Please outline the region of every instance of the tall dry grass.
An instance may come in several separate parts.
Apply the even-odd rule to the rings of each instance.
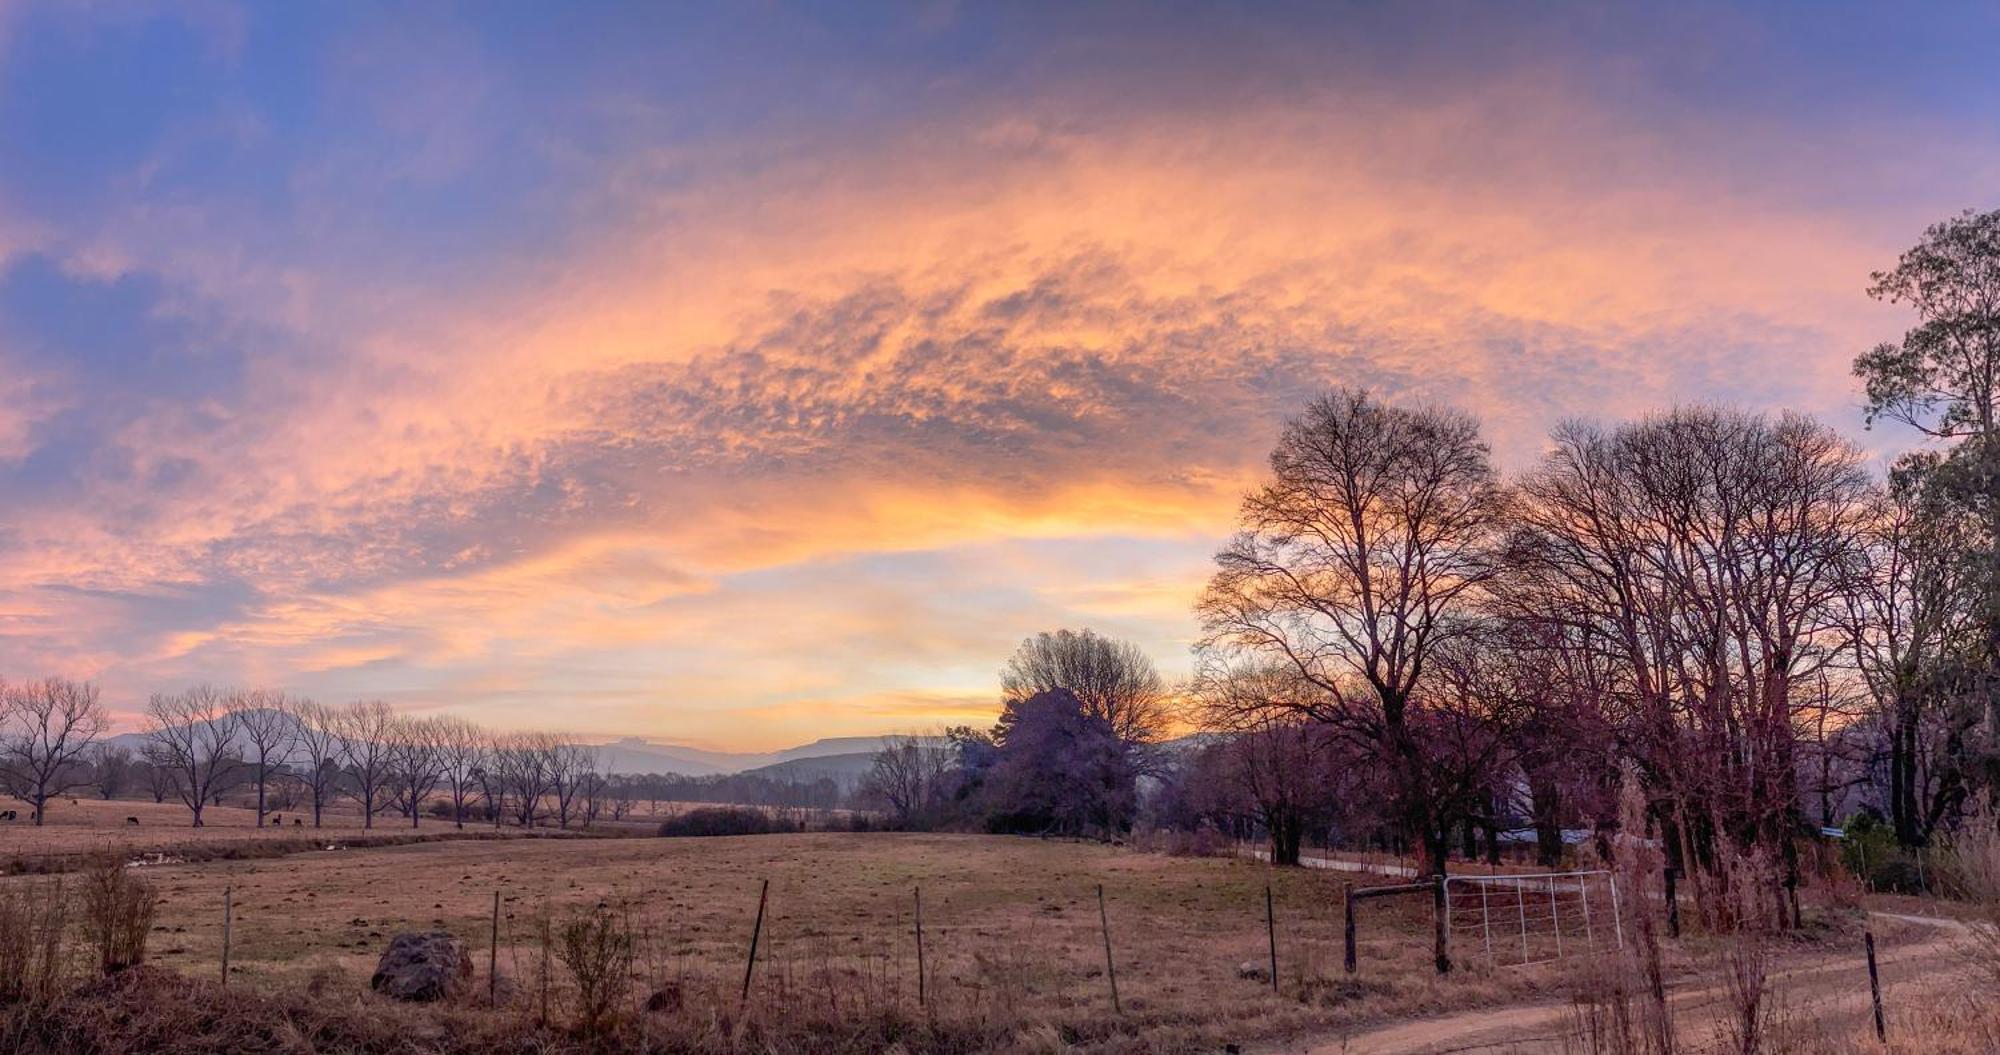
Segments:
[[[1571,971],[1572,1029],[1565,1043],[1570,1050],[1600,1055],[1673,1055],[1678,1049],[1673,1017],[1667,1002],[1665,962],[1661,945],[1662,911],[1648,894],[1665,865],[1661,851],[1639,835],[1646,830],[1646,803],[1637,776],[1628,768],[1623,777],[1620,801],[1620,834],[1613,840],[1610,867],[1625,896],[1632,940],[1595,961],[1580,961]]]
[[[1982,804],[1968,813],[1958,831],[1945,840],[1941,881],[1947,892],[1967,904],[1968,956],[1991,983],[2000,984],[2000,820],[1989,807]]]
[[[152,928],[159,899],[154,885],[134,874],[117,855],[99,855],[83,874],[81,885],[82,912],[80,921],[84,940],[95,952],[100,969],[108,974],[135,966],[144,960],[148,936]]]
[[[70,927],[70,900],[60,877],[29,881],[0,891],[0,1001],[12,1002],[46,1000],[61,992],[70,980],[72,969],[71,946],[67,939]]]

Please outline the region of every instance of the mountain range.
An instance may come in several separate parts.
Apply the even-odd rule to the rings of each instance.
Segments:
[[[849,781],[865,772],[875,753],[893,736],[829,737],[782,750],[767,752],[723,752],[629,737],[593,745],[598,749],[600,763],[608,772],[634,774],[675,774],[687,776],[712,776],[765,770],[776,779],[811,780],[823,775]],[[146,744],[144,734],[133,732],[106,737],[104,742],[140,753]]]

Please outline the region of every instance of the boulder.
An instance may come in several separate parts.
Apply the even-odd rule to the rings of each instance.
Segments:
[[[412,1001],[432,1001],[455,997],[468,990],[474,974],[473,964],[464,944],[446,931],[397,933],[392,939],[371,979],[371,988],[393,998]]]

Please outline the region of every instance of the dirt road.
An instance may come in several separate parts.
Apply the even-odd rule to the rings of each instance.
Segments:
[[[1562,1040],[1576,1027],[1576,1011],[1568,1001],[1482,1009],[1367,1029],[1344,1036],[1311,1038],[1276,1047],[1272,1052],[1306,1055],[1530,1055],[1566,1050]],[[1810,961],[1783,962],[1767,976],[1769,997],[1784,1014],[1809,1017],[1816,1022],[1853,1019],[1858,1027],[1871,1012],[1864,952],[1857,948],[1851,953],[1819,956]],[[1928,992],[1961,989],[1971,971],[1956,948],[1964,936],[1962,923],[1923,917],[1877,914],[1881,918],[1930,927],[1934,933],[1917,941],[1881,949],[1877,958],[1893,1030],[1895,1007],[1912,1003]],[[1680,1036],[1697,1042],[1714,1036],[1723,1025],[1728,995],[1721,984],[1672,991],[1668,997]]]

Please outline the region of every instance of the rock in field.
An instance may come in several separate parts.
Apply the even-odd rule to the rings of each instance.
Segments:
[[[465,945],[446,931],[399,933],[392,938],[371,979],[371,988],[393,998],[412,1001],[433,1001],[457,996],[468,988],[475,972]]]

